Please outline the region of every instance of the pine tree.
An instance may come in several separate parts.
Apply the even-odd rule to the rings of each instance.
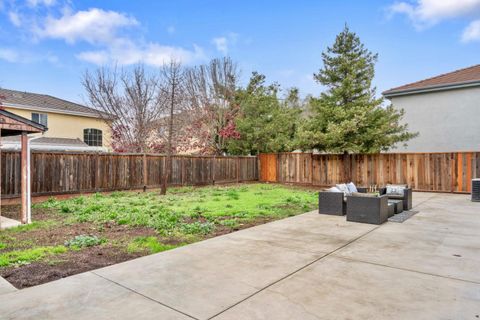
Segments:
[[[407,125],[399,124],[404,112],[397,110],[390,106],[386,108],[382,107],[384,100],[376,97],[376,92],[372,84],[375,72],[374,67],[378,57],[367,49],[356,34],[351,32],[346,25],[344,29],[337,37],[334,44],[322,53],[323,67],[314,77],[316,81],[328,89],[318,98],[311,98],[309,102],[310,106],[310,117],[301,128],[297,135],[297,145],[302,149],[317,149],[321,151],[343,153],[369,153],[387,150],[397,143],[406,141],[417,135],[408,132]]]
[[[273,152],[290,151],[291,145],[295,135],[296,128],[301,110],[299,106],[298,90],[294,89],[290,90],[288,95],[285,100],[281,101],[278,97],[279,86],[277,84],[265,85],[265,76],[254,72],[247,87],[243,89],[238,89],[236,95],[236,102],[240,109],[239,114],[235,120],[235,131],[239,136],[228,140],[227,145],[229,154],[257,154],[263,152]]]

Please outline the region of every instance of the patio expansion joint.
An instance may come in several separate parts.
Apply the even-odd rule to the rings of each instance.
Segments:
[[[356,259],[353,258],[336,255],[333,256],[336,258],[342,259],[344,260],[356,262],[373,265],[387,268],[399,270],[409,272],[435,277],[457,281],[469,283],[477,285],[480,285],[480,282],[471,280],[458,278],[430,273],[407,268],[397,267],[379,263]]]
[[[325,258],[330,256],[349,245],[376,230],[382,226],[377,226],[372,229],[351,240],[339,247],[334,250],[319,257],[299,268],[288,274],[276,280],[255,292],[240,300],[230,306],[206,319],[208,320],[213,319],[218,316],[240,304],[262,292],[278,283],[282,282],[282,281],[287,279],[299,272],[320,261]]]
[[[89,271],[93,274],[116,285],[121,287],[131,292],[158,304],[159,304],[165,307],[181,314],[192,319],[199,320],[201,320],[200,319],[193,316],[184,312],[159,301],[139,292],[120,283],[115,281],[96,273],[95,271]]]

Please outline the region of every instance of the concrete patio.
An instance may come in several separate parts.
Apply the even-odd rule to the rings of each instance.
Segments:
[[[471,203],[467,195],[414,193],[414,207],[419,213],[403,223],[388,222],[381,226],[346,222],[344,217],[319,215],[313,212],[263,225],[158,254],[149,256],[20,291],[14,290],[0,280],[0,319],[268,319],[478,319],[480,314],[480,203]]]
[[[21,224],[20,221],[0,216],[0,230],[18,226]]]

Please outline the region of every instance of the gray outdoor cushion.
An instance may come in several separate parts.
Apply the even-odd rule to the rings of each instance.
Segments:
[[[407,187],[407,185],[397,185],[387,184],[386,189],[386,194],[390,196],[396,195],[401,196],[403,197],[404,193],[404,189],[408,188]]]
[[[342,193],[343,191],[344,195],[350,195],[351,193],[348,188],[346,184],[336,184],[336,188],[338,188]]]
[[[353,195],[351,196],[364,197],[378,197],[378,195],[377,194],[369,193],[363,193],[355,192],[351,194]]]
[[[353,193],[358,192],[358,191],[354,183],[352,182],[351,182],[347,184],[347,187],[350,193]]]
[[[342,192],[341,190],[336,187],[332,187],[328,189],[325,191],[332,192]]]

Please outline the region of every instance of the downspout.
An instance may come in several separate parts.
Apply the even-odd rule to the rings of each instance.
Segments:
[[[31,217],[31,169],[30,165],[31,159],[31,141],[35,140],[44,136],[43,132],[41,135],[32,137],[28,139],[27,152],[27,224],[29,224],[32,222]]]

